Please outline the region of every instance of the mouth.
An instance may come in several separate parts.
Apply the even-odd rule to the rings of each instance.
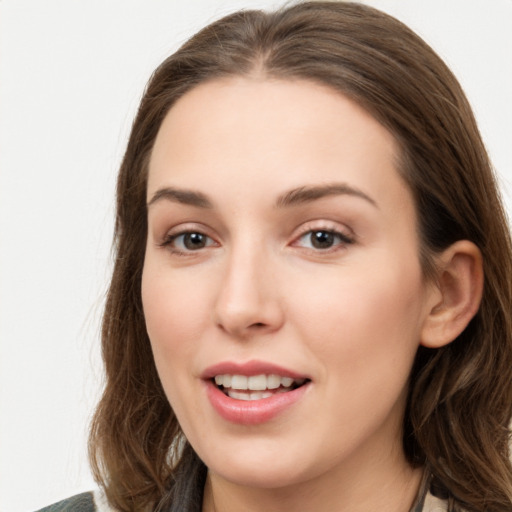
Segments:
[[[211,379],[213,384],[223,393],[228,397],[236,400],[249,401],[253,401],[271,398],[279,394],[292,391],[306,384],[310,380],[305,378],[294,378],[287,376],[282,376],[275,374],[262,374],[249,376],[238,374],[218,374]]]
[[[226,361],[214,365],[204,370],[201,376],[205,385],[206,394],[213,408],[221,418],[231,423],[247,426],[252,425],[261,425],[296,409],[310,394],[312,380],[309,376],[267,361],[253,360],[242,363]]]

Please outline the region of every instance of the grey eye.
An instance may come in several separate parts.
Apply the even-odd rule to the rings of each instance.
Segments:
[[[182,251],[195,251],[210,246],[214,244],[214,242],[211,238],[204,234],[199,232],[186,232],[177,235],[173,237],[171,243],[177,250]]]
[[[329,230],[311,230],[300,237],[298,244],[302,247],[318,250],[325,250],[336,246],[353,243],[351,242],[353,241],[346,236],[338,232]]]
[[[333,232],[325,231],[314,231],[309,234],[312,247],[319,249],[324,249],[332,247],[336,240],[336,236]]]

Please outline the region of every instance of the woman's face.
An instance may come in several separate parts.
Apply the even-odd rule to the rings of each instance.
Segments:
[[[420,340],[423,322],[429,312],[429,288],[422,279],[414,205],[410,192],[396,170],[397,147],[391,134],[359,107],[337,92],[311,82],[232,78],[202,84],[181,98],[166,116],[156,140],[149,169],[148,194],[148,236],[142,284],[142,296],[148,333],[164,390],[187,438],[214,475],[229,482],[262,487],[280,487],[337,473],[352,476],[373,466],[402,464],[401,429],[409,373]]]

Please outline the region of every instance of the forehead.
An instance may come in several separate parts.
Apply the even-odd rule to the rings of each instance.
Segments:
[[[398,146],[392,134],[357,104],[331,88],[304,80],[291,81],[248,78],[229,78],[201,84],[184,95],[171,109],[162,123],[154,146],[149,169],[148,198],[160,187],[166,185],[190,187],[205,185],[213,192],[225,190],[228,184],[234,189],[239,181],[243,181],[244,189],[237,192],[245,194],[255,193],[261,180],[271,184],[278,192],[294,186],[341,181],[369,187],[369,191],[379,194],[381,188],[390,189],[390,180],[401,187],[406,187],[397,171]]]

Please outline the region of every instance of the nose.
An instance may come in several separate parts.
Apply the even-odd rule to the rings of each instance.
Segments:
[[[248,250],[241,249],[232,251],[225,263],[225,269],[220,278],[220,283],[214,310],[214,321],[219,328],[233,337],[239,339],[247,339],[257,335],[268,334],[279,330],[284,321],[283,305],[279,295],[275,267],[270,256],[263,251]]]

